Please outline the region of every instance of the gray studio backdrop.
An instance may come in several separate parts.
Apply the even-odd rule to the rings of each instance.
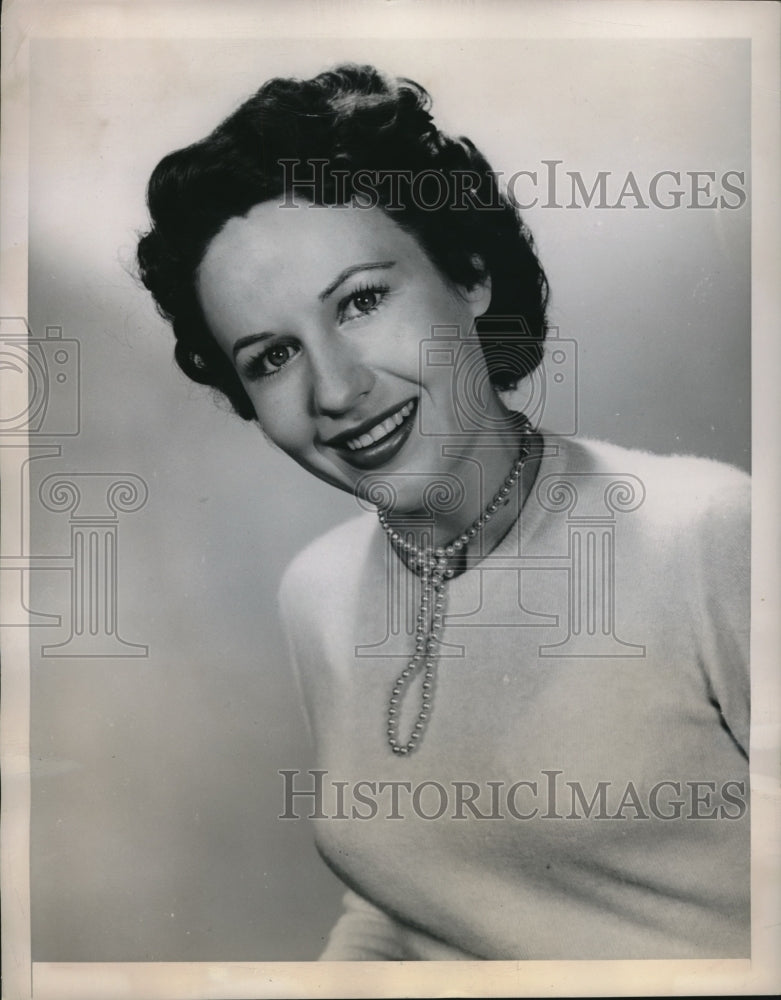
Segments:
[[[748,467],[750,455],[749,206],[693,208],[686,171],[714,172],[717,204],[725,172],[741,171],[749,187],[749,54],[747,42],[474,41],[415,42],[100,41],[34,42],[32,56],[29,318],[35,337],[66,341],[69,393],[35,440],[47,444],[30,463],[32,550],[42,561],[31,575],[31,608],[41,615],[32,642],[32,957],[37,961],[314,959],[338,910],[340,887],[316,856],[307,822],[282,822],[281,768],[306,768],[308,749],[294,684],[288,672],[275,611],[275,592],[285,564],[306,542],[355,510],[352,500],[306,475],[174,369],[168,331],[129,272],[137,232],[145,226],[144,185],[160,156],[199,137],[270,75],[310,75],[342,59],[368,61],[429,86],[442,125],[472,137],[502,172],[538,171],[538,204],[526,212],[552,285],[552,321],[577,350],[578,433],[662,452],[694,452]],[[568,208],[546,207],[545,160],[580,175],[589,188],[599,171],[608,171],[611,202],[632,170],[642,188],[660,170],[680,171],[689,190],[680,208]],[[117,646],[100,646],[112,625],[97,621],[82,648],[69,644],[81,586],[91,570],[115,588]],[[555,395],[553,379],[542,424],[568,421],[571,399]],[[60,487],[52,475],[76,483],[80,506]],[[528,176],[516,193],[531,201],[533,184]],[[77,567],[74,537],[87,547]]]

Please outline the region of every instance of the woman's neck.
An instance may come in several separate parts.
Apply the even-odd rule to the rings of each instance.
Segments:
[[[473,449],[461,459],[459,477],[464,488],[463,500],[450,511],[444,503],[445,509],[420,522],[420,527],[414,527],[409,519],[398,526],[404,537],[422,549],[443,549],[475,528],[479,518],[483,523],[470,537],[456,563],[459,572],[477,563],[496,548],[514,525],[536,479],[542,450],[542,436],[537,432],[515,428],[513,433],[501,435],[490,441],[481,440],[479,449]],[[519,473],[509,489],[505,484],[517,464],[522,448],[526,455]]]

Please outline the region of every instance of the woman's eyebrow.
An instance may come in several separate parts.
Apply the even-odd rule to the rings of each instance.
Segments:
[[[232,355],[234,359],[242,349],[248,346],[268,339],[273,335],[267,332],[261,332],[252,334],[239,338],[234,344],[232,348]]]
[[[320,301],[324,301],[345,281],[355,273],[366,270],[387,269],[395,266],[396,261],[383,261],[381,262],[369,262],[350,266],[344,269],[318,296]]]

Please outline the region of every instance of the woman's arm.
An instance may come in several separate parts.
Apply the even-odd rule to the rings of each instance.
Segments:
[[[474,960],[476,957],[453,948],[424,933],[400,923],[353,891],[348,889],[343,898],[344,911],[330,933],[328,943],[318,960],[325,961],[397,961],[408,960],[445,961]]]

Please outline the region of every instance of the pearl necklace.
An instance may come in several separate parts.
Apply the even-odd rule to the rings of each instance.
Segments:
[[[397,553],[421,577],[422,587],[420,610],[416,620],[415,652],[394,683],[389,700],[387,714],[387,740],[393,752],[400,755],[412,754],[421,744],[432,711],[438,646],[443,625],[447,593],[447,581],[456,574],[449,561],[465,550],[502,506],[508,503],[510,494],[520,478],[524,464],[529,455],[532,430],[527,420],[522,427],[523,437],[519,454],[501,487],[477,519],[462,533],[445,546],[430,548],[419,547],[392,527],[384,510],[378,509],[379,522]],[[422,669],[423,673],[420,710],[407,742],[401,742],[398,733],[398,715],[408,684]]]

